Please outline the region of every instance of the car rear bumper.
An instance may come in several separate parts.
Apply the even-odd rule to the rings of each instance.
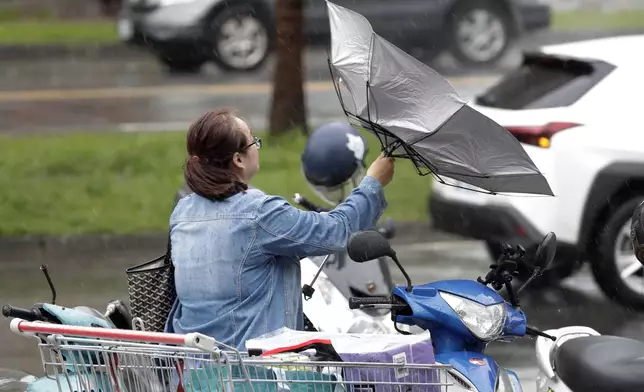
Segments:
[[[544,235],[534,228],[522,214],[510,205],[476,205],[454,200],[450,200],[437,193],[432,193],[429,203],[429,209],[432,225],[436,229],[474,239],[492,242],[508,242],[526,247],[540,243]]]

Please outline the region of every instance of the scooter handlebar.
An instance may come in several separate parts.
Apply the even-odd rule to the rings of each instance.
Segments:
[[[25,309],[9,306],[11,305],[4,305],[2,309],[2,313],[4,317],[19,318],[30,322],[37,321],[43,321],[43,318],[39,311],[32,309]]]

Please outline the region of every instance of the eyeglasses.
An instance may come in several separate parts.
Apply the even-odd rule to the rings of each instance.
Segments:
[[[243,150],[245,150],[254,145],[255,145],[257,149],[260,149],[262,145],[262,141],[260,137],[254,136],[253,137],[253,142],[243,148]]]

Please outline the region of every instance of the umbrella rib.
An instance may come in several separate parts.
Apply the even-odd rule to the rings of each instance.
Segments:
[[[372,123],[371,119],[371,115],[370,106],[371,106],[369,98],[370,96],[369,81],[367,80],[365,84],[365,94],[366,98],[367,114],[367,118],[369,123]],[[385,146],[386,144],[386,138],[384,144],[378,133],[376,133],[376,135],[383,148],[383,150],[386,150]]]
[[[367,117],[367,122],[375,128],[380,127],[383,134],[385,138],[385,144],[382,140],[378,134],[374,131],[379,140],[383,147],[383,150],[388,154],[386,155],[392,156],[393,152],[400,146],[404,147],[404,143],[401,139],[391,132],[387,130],[383,127],[373,121],[371,115],[372,96],[371,95],[371,85],[368,79],[365,86],[366,91]],[[384,146],[388,145],[387,140],[388,136],[395,140],[391,144],[389,152],[385,151],[388,149]],[[377,117],[378,108],[374,100],[374,105]],[[405,149],[409,155],[409,153],[406,148]]]
[[[522,173],[498,174],[492,176],[488,174],[474,175],[476,174],[466,174],[450,171],[442,171],[442,174],[447,176],[451,175],[455,175],[463,177],[484,179],[497,178],[519,177],[534,176],[538,176],[542,173],[532,173],[528,174]]]
[[[493,191],[488,191],[481,189],[483,188],[475,189],[474,189],[462,186],[461,185],[451,184],[446,183],[445,181],[436,174],[434,175],[438,178],[439,182],[445,185],[455,187],[457,188],[475,192],[485,194],[494,195],[498,195],[498,193]]]

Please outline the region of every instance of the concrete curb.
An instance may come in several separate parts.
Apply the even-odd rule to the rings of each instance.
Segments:
[[[30,259],[39,260],[90,257],[94,258],[105,253],[143,253],[148,254],[152,257],[163,254],[166,246],[166,233],[161,234],[119,235],[87,235],[49,236],[43,235],[8,237],[0,237],[0,262]],[[434,230],[428,222],[396,222],[396,237],[392,240],[392,244],[405,244],[421,242],[455,241],[461,238]]]
[[[108,253],[150,253],[154,256],[164,254],[166,237],[162,234],[144,234],[142,235],[83,235],[55,236],[37,235],[10,237],[0,237],[0,262],[13,262],[23,260],[37,260],[47,262],[47,260],[62,260],[74,258],[96,258]]]

